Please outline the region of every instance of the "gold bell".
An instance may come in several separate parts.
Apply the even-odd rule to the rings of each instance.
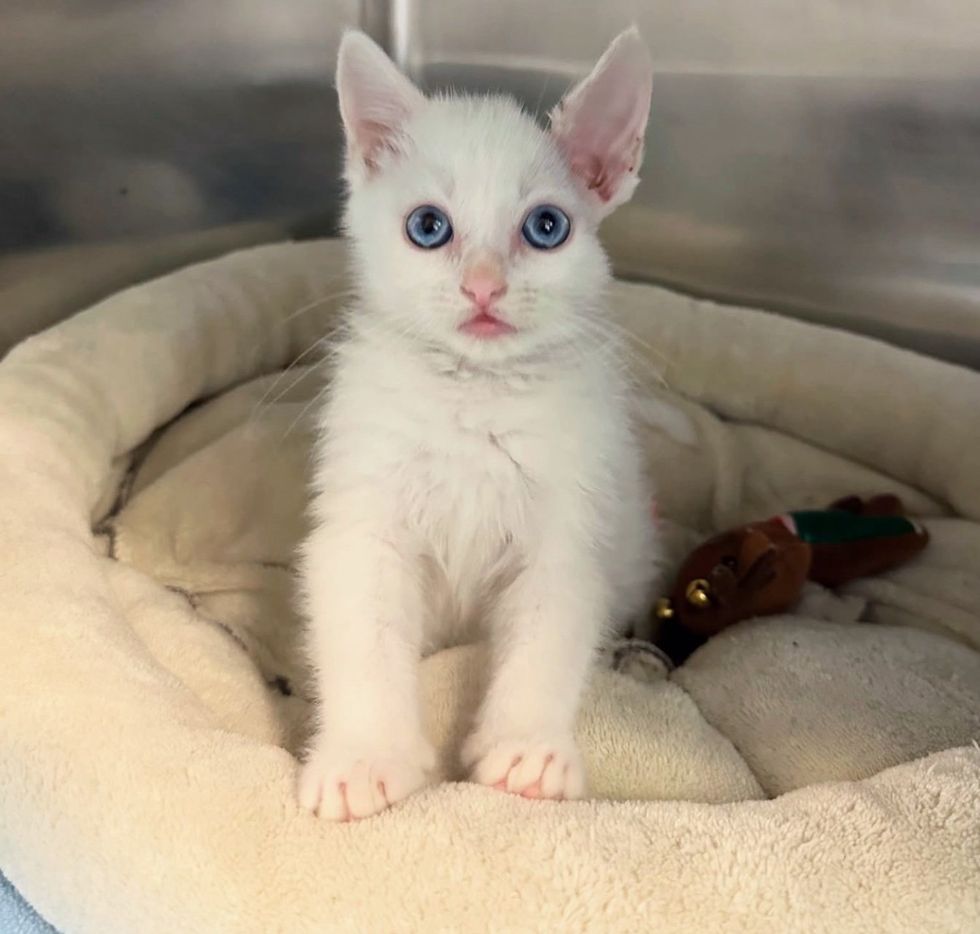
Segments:
[[[707,608],[711,603],[710,586],[707,580],[703,579],[694,579],[688,585],[685,592],[686,599],[692,605],[698,608]]]
[[[657,618],[663,620],[673,618],[675,614],[670,599],[666,597],[662,597],[657,600],[654,611]]]

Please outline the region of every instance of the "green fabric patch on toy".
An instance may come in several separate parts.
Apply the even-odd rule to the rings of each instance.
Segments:
[[[883,539],[921,533],[921,527],[905,516],[870,516],[837,509],[789,512],[786,517],[793,523],[791,529],[801,540],[810,544],[832,544],[872,539]]]

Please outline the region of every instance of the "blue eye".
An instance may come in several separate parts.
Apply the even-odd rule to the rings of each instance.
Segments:
[[[446,244],[452,238],[453,230],[448,216],[438,208],[431,205],[422,205],[411,212],[406,221],[406,233],[408,237],[414,244],[423,249],[436,249]]]
[[[571,225],[570,219],[561,209],[553,205],[538,205],[530,211],[525,220],[522,229],[522,234],[527,243],[536,249],[545,250],[553,249],[561,245],[569,236]]]

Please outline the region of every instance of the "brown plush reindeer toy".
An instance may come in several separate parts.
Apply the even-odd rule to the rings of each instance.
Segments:
[[[656,643],[679,665],[702,643],[725,628],[744,619],[789,611],[798,602],[807,579],[831,588],[861,577],[877,574],[903,563],[926,547],[930,535],[921,525],[903,515],[902,501],[891,495],[879,495],[865,501],[856,496],[838,500],[825,510],[791,512],[724,532],[703,543],[683,563],[669,596],[659,600],[655,612]]]

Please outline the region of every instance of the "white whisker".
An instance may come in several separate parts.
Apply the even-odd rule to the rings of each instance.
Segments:
[[[309,312],[324,305],[333,300],[346,296],[351,297],[357,295],[357,289],[352,286],[338,290],[318,298],[304,305],[290,313],[278,322],[279,327],[285,326],[293,320],[301,315]]]
[[[343,322],[336,325],[325,334],[317,338],[285,367],[281,370],[262,396],[255,404],[248,418],[248,422],[252,422],[259,415],[261,410],[272,406],[285,396],[303,380],[308,375],[304,371],[273,398],[269,399],[285,377],[316,350],[321,350],[325,358],[330,354],[330,339],[345,326]]]
[[[666,388],[667,383],[663,373],[652,361],[642,355],[628,344],[629,333],[617,325],[609,329],[607,319],[598,320],[586,316],[575,319],[571,326],[576,335],[595,342],[589,345],[589,352],[605,351],[607,355],[620,360],[628,367],[636,388],[644,388],[637,380],[633,370],[640,370],[643,375]],[[660,359],[667,361],[662,354],[656,353]],[[650,353],[657,352],[651,346]]]
[[[319,402],[329,389],[329,383],[318,391],[303,407],[299,414],[290,424],[280,439],[281,442],[286,440],[291,433],[303,419],[314,405]]]

